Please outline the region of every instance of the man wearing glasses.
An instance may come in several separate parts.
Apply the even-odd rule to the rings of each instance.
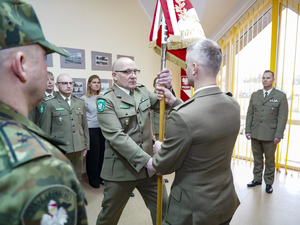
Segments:
[[[67,149],[66,157],[70,160],[74,167],[76,175],[79,181],[81,181],[82,167],[82,162],[83,158],[86,154],[86,151],[89,150],[89,134],[87,122],[85,104],[83,100],[71,94],[73,90],[73,79],[67,74],[60,74],[57,78],[56,86],[59,94],[56,94],[54,98],[47,98],[41,105],[39,111],[41,119],[40,120],[40,126],[46,133],[55,138],[60,139],[69,143],[65,148]]]
[[[108,225],[117,224],[124,208],[134,189],[137,188],[142,196],[147,207],[150,210],[153,224],[157,223],[156,222],[157,176],[150,170],[154,168],[148,162],[153,155],[153,148],[150,113],[150,110],[159,106],[159,101],[163,95],[148,91],[146,87],[137,83],[137,75],[141,72],[137,68],[135,62],[128,58],[119,58],[114,62],[112,70],[112,75],[114,82],[113,87],[106,90],[98,95],[96,102],[97,110],[97,117],[103,134],[106,140],[104,161],[101,176],[104,180],[104,198],[102,204],[102,211],[98,214],[97,224],[106,224]],[[171,88],[172,75],[167,68],[158,73],[159,80],[159,84]],[[167,199],[167,193],[164,185],[163,194],[163,205],[162,216],[164,217],[166,211]],[[173,106],[180,104],[181,100],[177,100]]]

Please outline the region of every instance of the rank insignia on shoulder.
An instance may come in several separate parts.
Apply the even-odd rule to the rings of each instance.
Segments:
[[[97,100],[97,105],[96,103],[97,107],[98,112],[102,113],[104,111],[105,107],[105,100],[101,99]]]
[[[43,114],[45,110],[45,105],[43,104],[41,104],[39,111],[40,114]]]

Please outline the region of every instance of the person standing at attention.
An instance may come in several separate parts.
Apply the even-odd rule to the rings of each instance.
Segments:
[[[65,56],[71,56],[68,52],[54,45],[46,40],[37,16],[32,6],[24,1],[14,0],[0,0],[0,7],[0,125],[0,225],[9,225],[56,224],[88,225],[83,189],[77,179],[70,162],[63,154],[60,146],[67,143],[52,138],[27,118],[29,113],[37,104],[43,100],[47,81],[47,67],[44,56],[55,52]]]
[[[49,99],[54,97],[55,92],[54,91],[54,77],[53,73],[48,71],[47,74],[47,88],[45,92],[44,99],[45,100]],[[28,118],[32,121],[37,125],[39,126],[40,115],[39,111],[45,109],[41,108],[41,106],[43,101],[42,101],[30,112]]]
[[[240,203],[234,187],[231,166],[231,158],[240,127],[240,106],[230,93],[224,93],[217,85],[217,79],[222,60],[222,51],[217,43],[208,39],[193,42],[187,49],[186,60],[187,68],[186,72],[190,86],[194,87],[195,91],[193,97],[180,105],[172,108],[168,116],[166,129],[163,143],[157,141],[154,146],[154,154],[152,163],[155,170],[162,175],[175,172],[175,177],[171,189],[167,214],[162,225],[221,225],[229,224],[233,215]],[[168,96],[172,97],[170,105],[177,99],[166,88],[156,87],[159,91],[164,90],[167,102]]]
[[[276,147],[283,137],[288,115],[288,106],[286,94],[274,88],[273,83],[275,80],[274,73],[270,70],[266,70],[262,77],[263,88],[253,93],[251,96],[246,118],[246,127],[245,134],[247,139],[251,141],[254,163],[253,173],[254,177],[252,181],[246,185],[249,187],[254,187],[262,184],[262,175],[264,164],[263,155],[265,159],[264,179],[266,186],[266,192],[270,194],[273,192],[273,188],[275,169],[275,155]]]
[[[89,149],[89,132],[87,123],[85,103],[82,99],[72,95],[73,87],[74,83],[72,78],[67,74],[62,74],[57,77],[56,87],[59,93],[55,97],[43,102],[42,106],[44,110],[40,110],[40,126],[46,133],[55,138],[68,142],[68,145],[65,147],[67,151],[66,156],[71,162],[73,164],[78,180],[81,182],[83,158]]]
[[[90,149],[87,153],[86,160],[86,169],[89,182],[90,186],[94,188],[99,188],[100,184],[104,184],[103,180],[100,176],[102,168],[104,156],[105,145],[105,141],[97,119],[96,98],[100,92],[101,88],[101,80],[97,75],[93,75],[89,77],[87,85],[87,90],[85,95],[81,97],[85,102],[86,113],[89,131]]]

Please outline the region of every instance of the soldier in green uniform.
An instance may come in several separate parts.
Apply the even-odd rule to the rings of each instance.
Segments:
[[[45,100],[47,100],[53,98],[56,93],[54,91],[54,78],[53,73],[48,71],[47,74],[47,88],[45,92],[44,99]],[[37,125],[39,126],[39,122],[40,116],[39,118],[40,112],[39,114],[41,107],[43,101],[39,103],[34,109],[30,111],[28,118],[32,121]],[[43,108],[42,109],[43,111]]]
[[[73,79],[67,74],[62,74],[57,77],[56,85],[58,92],[54,98],[49,98],[43,102],[39,110],[40,116],[40,128],[46,132],[49,135],[69,143],[65,148],[67,149],[66,157],[70,160],[74,167],[78,179],[81,181],[82,171],[82,162],[87,150],[89,150],[89,133],[86,114],[86,109],[84,100],[70,94],[73,92]]]
[[[271,70],[266,70],[263,75],[262,80],[263,88],[253,93],[251,97],[247,113],[246,122],[246,129],[245,134],[247,139],[252,141],[251,142],[254,159],[254,166],[253,171],[254,179],[246,185],[249,187],[254,187],[257,185],[261,185],[263,168],[264,167],[263,156],[265,156],[265,163],[264,180],[266,184],[266,192],[270,194],[274,191],[272,185],[274,181],[275,167],[275,155],[276,147],[283,137],[288,115],[288,106],[286,94],[276,89],[272,86],[275,79],[274,74]]]
[[[168,116],[164,139],[163,143],[157,141],[153,150],[158,151],[153,157],[153,167],[161,174],[167,174],[175,172],[175,177],[170,191],[168,210],[163,225],[228,225],[240,202],[235,191],[231,169],[231,157],[240,127],[240,106],[230,93],[223,93],[217,85],[217,79],[222,60],[222,51],[217,43],[208,39],[193,42],[187,49],[186,60],[187,68],[186,72],[189,83],[195,90],[192,98],[180,105],[172,108]],[[165,95],[173,96],[166,90]]]
[[[153,154],[153,148],[150,113],[151,108],[158,102],[158,96],[161,100],[163,95],[158,95],[152,92],[149,92],[145,86],[136,84],[138,71],[135,62],[128,58],[119,58],[114,62],[112,75],[114,80],[114,86],[99,94],[96,101],[98,121],[104,137],[106,138],[104,161],[102,169],[101,176],[104,180],[104,198],[102,204],[102,209],[98,216],[97,224],[113,225],[117,224],[123,210],[133,190],[137,188],[143,198],[148,209],[150,210],[153,224],[157,223],[156,222],[157,177],[151,170],[152,165],[148,165],[147,163]],[[172,75],[167,68],[158,73],[160,84],[170,88]],[[167,199],[167,194],[164,186],[162,215],[165,215]],[[174,105],[182,103],[179,99]]]
[[[1,0],[0,5],[0,188],[0,224],[10,225],[29,224],[87,224],[87,218],[84,203],[85,199],[83,190],[75,175],[71,164],[61,151],[59,146],[66,143],[53,139],[47,135],[31,121],[27,117],[29,113],[43,98],[46,89],[47,69],[44,58],[45,54],[56,52],[68,57],[69,53],[46,41],[36,15],[31,5],[19,0]]]

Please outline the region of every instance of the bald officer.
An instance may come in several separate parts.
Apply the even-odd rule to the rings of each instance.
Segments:
[[[217,85],[216,79],[222,60],[222,53],[220,48],[216,42],[207,39],[195,42],[188,47],[186,56],[187,70],[187,75],[189,83],[195,90],[193,97],[189,100],[171,110],[168,117],[164,140],[159,151],[153,157],[153,165],[157,172],[161,174],[167,174],[175,172],[175,177],[171,189],[167,214],[163,223],[165,225],[221,225],[229,224],[233,215],[239,204],[239,200],[235,191],[231,169],[231,157],[240,126],[240,107],[236,100],[229,95],[223,93]],[[166,95],[172,96],[169,91]],[[159,147],[155,146],[156,151]]]
[[[266,184],[266,192],[270,195],[273,191],[272,185],[274,181],[275,167],[275,155],[276,147],[283,137],[288,115],[288,106],[286,94],[272,87],[275,80],[274,73],[270,70],[266,70],[262,77],[263,88],[253,93],[251,97],[247,113],[246,122],[246,129],[245,134],[247,139],[252,141],[251,142],[254,159],[254,164],[253,173],[254,177],[252,181],[246,185],[249,187],[254,187],[261,184],[262,180],[262,174],[264,165],[263,156],[265,157],[265,163],[264,180]]]
[[[135,62],[128,58],[119,58],[114,62],[112,75],[114,82],[113,87],[99,94],[97,98],[98,121],[103,134],[106,140],[105,147],[105,156],[101,176],[104,180],[104,198],[102,204],[102,209],[98,217],[97,224],[113,225],[117,224],[124,208],[133,190],[137,188],[143,198],[147,207],[150,211],[153,225],[156,221],[157,176],[148,170],[145,166],[153,154],[150,112],[151,108],[158,102],[158,98],[157,94],[150,92],[142,85],[136,85],[137,76],[140,71],[137,68]],[[172,75],[168,69],[163,69],[158,75],[160,84],[170,88]],[[165,215],[167,200],[167,193],[164,185],[162,214]],[[176,104],[180,103],[179,99]]]
[[[45,54],[56,52],[65,56],[70,56],[67,52],[48,42],[45,38],[36,14],[31,5],[25,2],[16,0],[0,0],[0,7],[0,137],[0,224],[9,225],[56,224],[73,224],[82,225],[87,224],[87,217],[84,204],[84,196],[82,188],[75,175],[71,164],[67,158],[62,154],[59,146],[64,143],[47,135],[31,121],[27,117],[30,111],[43,99],[46,88],[47,68],[44,58]]]
[[[83,156],[85,156],[87,150],[89,150],[89,134],[84,100],[70,94],[73,92],[73,79],[67,74],[62,74],[57,77],[56,87],[57,87],[59,93],[53,98],[45,100],[40,109],[40,126],[46,133],[55,138],[68,142],[66,149],[67,151],[66,156],[72,163],[79,181],[81,181],[82,167]]]

